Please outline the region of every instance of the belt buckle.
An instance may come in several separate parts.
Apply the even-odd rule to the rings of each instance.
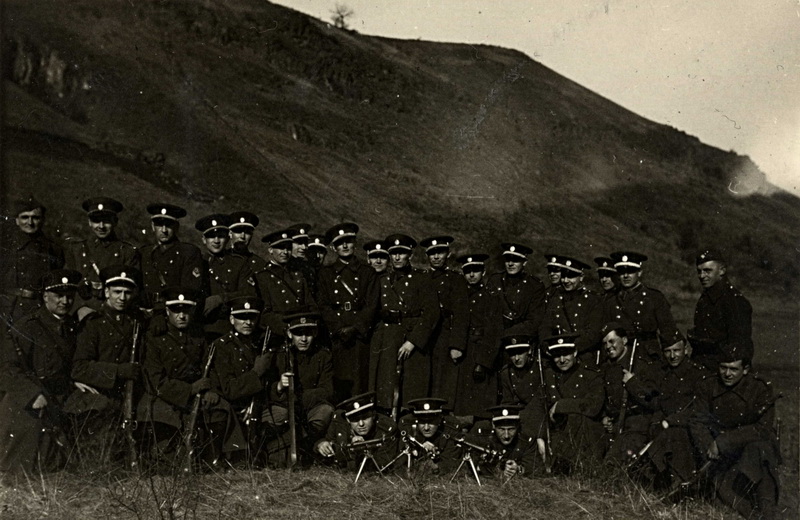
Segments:
[[[351,302],[348,301],[344,303],[343,307],[345,311],[349,312],[352,310],[352,306]]]

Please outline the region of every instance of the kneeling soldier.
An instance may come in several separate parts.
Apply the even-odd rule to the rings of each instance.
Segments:
[[[460,459],[460,450],[452,438],[455,434],[460,436],[463,425],[450,414],[445,414],[443,407],[447,400],[432,397],[412,400],[408,402],[408,407],[412,409],[412,413],[401,418],[398,425],[400,431],[401,439],[404,443],[409,457],[408,464],[416,460],[419,467],[430,467],[434,473],[452,471],[457,465]]]
[[[491,427],[481,422],[474,428],[472,435],[476,444],[498,455],[491,457],[486,457],[483,462],[481,468],[485,471],[493,472],[507,481],[517,475],[524,476],[532,476],[537,454],[537,447],[533,439],[524,433],[521,428],[520,417],[521,405],[496,405],[488,410],[492,413]]]

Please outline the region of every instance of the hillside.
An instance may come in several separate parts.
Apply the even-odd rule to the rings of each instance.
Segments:
[[[5,92],[3,131],[5,198],[33,192],[52,208],[50,229],[63,236],[82,233],[84,222],[78,205],[85,197],[102,193],[124,200],[123,229],[133,242],[147,242],[145,204],[156,199],[177,202],[190,208],[187,227],[205,213],[248,208],[262,215],[261,234],[296,221],[309,221],[320,231],[343,218],[359,222],[370,237],[404,230],[418,237],[443,231],[457,236],[458,252],[479,247],[494,253],[501,238],[529,241],[538,253],[553,249],[588,259],[618,248],[636,248],[651,254],[650,280],[657,285],[669,279],[686,280],[669,291],[677,298],[694,299],[691,260],[696,248],[713,243],[729,250],[737,283],[752,294],[787,299],[795,294],[800,275],[796,259],[796,229],[800,228],[800,200],[769,185],[748,158],[706,146],[694,137],[637,116],[515,51],[493,47],[382,39],[339,30],[303,14],[259,0],[238,0],[221,3],[186,1],[74,1],[67,10],[58,1],[4,1],[3,73]],[[197,239],[191,228],[183,233],[188,240]]]

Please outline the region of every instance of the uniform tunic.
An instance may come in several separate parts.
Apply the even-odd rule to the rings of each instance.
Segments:
[[[528,361],[522,369],[518,368],[510,362],[502,368],[499,374],[500,390],[500,402],[504,404],[517,404],[525,406],[520,415],[521,428],[524,433],[535,437],[539,435],[540,423],[544,410],[536,408],[544,406],[540,397],[542,393],[540,374],[537,362],[530,355]]]
[[[608,300],[604,319],[606,323],[613,321],[620,322],[628,333],[631,341],[636,340],[638,345],[636,355],[637,359],[642,359],[649,363],[660,362],[661,358],[661,348],[658,335],[665,337],[673,337],[678,333],[676,324],[671,312],[669,303],[660,291],[645,286],[640,283],[633,288],[620,290],[614,299]]]
[[[588,366],[597,366],[601,341],[600,332],[603,325],[603,312],[602,301],[600,296],[584,287],[580,287],[572,291],[559,291],[549,299],[538,337],[542,339],[554,334],[571,333],[580,334],[576,340],[576,346],[582,363]]]
[[[515,461],[520,468],[518,476],[530,477],[534,475],[538,454],[535,440],[520,430],[514,440],[508,445],[503,445],[497,437],[490,421],[484,421],[477,424],[473,430],[468,436],[469,441],[496,453],[495,457],[484,457],[477,453],[472,454],[473,459],[478,459],[478,464],[481,472],[501,477],[507,460]]]
[[[37,469],[36,462],[38,458],[44,463],[53,462],[59,450],[57,440],[64,438],[63,432],[66,426],[60,411],[71,387],[70,368],[75,347],[76,323],[70,316],[60,319],[42,307],[33,314],[18,320],[0,345],[1,350],[0,389],[4,394],[0,402],[0,471],[13,471],[20,470],[31,472]],[[30,408],[40,394],[47,398],[47,405],[41,413]]]
[[[694,328],[690,339],[693,351],[691,357],[712,371],[716,370],[719,345],[734,341],[752,344],[752,308],[749,302],[727,279],[723,279],[711,287],[703,291],[696,305],[694,317]]]
[[[83,276],[82,283],[83,287],[79,292],[83,304],[99,310],[103,294],[103,286],[98,274],[103,268],[113,265],[126,265],[141,270],[141,255],[134,245],[120,239],[113,233],[104,240],[94,236],[90,238],[70,240],[67,243],[67,254],[66,267],[80,272]]]
[[[348,447],[352,442],[354,435],[350,423],[342,410],[336,410],[326,434],[325,439],[332,444],[334,451],[334,463],[341,468],[347,468],[352,471],[357,471],[363,459],[363,453],[349,450]],[[377,464],[382,468],[394,458],[398,451],[397,428],[396,423],[389,417],[380,413],[374,413],[375,423],[371,431],[363,440],[383,439],[383,444],[371,452]],[[368,471],[375,470],[374,466],[369,463],[364,468]]]
[[[250,251],[241,251],[233,249],[229,252],[234,256],[242,258],[244,265],[245,273],[245,278],[254,277],[255,273],[260,271],[267,267],[268,263],[264,258]]]
[[[428,271],[430,281],[437,293],[440,310],[440,318],[432,336],[432,367],[431,394],[447,400],[451,405],[456,401],[459,371],[465,359],[464,354],[467,348],[467,341],[469,329],[469,303],[468,284],[461,274],[445,267]],[[456,363],[452,359],[450,350],[457,350],[463,354]]]
[[[376,274],[373,269],[354,256],[347,264],[339,260],[332,264],[321,268],[319,272],[318,295],[319,306],[327,329],[331,336],[331,340],[336,403],[355,395],[366,392],[369,382],[369,336],[376,319],[380,296],[380,285]],[[348,337],[341,334],[343,328],[354,327],[353,333]]]
[[[264,300],[265,304],[261,319],[262,327],[269,327],[274,339],[273,345],[280,345],[279,338],[284,336],[286,327],[283,321],[283,317],[287,312],[296,311],[299,307],[316,305],[306,280],[300,271],[293,270],[271,261],[267,267],[255,275],[256,286],[259,297]]]
[[[538,278],[523,271],[515,275],[510,275],[505,272],[496,273],[490,276],[486,285],[487,289],[492,293],[500,296],[505,329],[521,323],[520,332],[537,335],[544,314],[545,291],[544,285]]]
[[[294,375],[293,379],[296,409],[299,413],[301,424],[310,423],[312,433],[324,433],[329,423],[333,407],[331,403],[333,399],[333,373],[331,355],[329,350],[313,346],[307,351],[298,351],[293,347],[287,355],[286,350],[274,353],[274,365],[270,375],[269,394],[270,405],[273,409],[273,414],[282,418],[289,413],[282,413],[288,409],[288,393],[286,389],[279,391],[278,386],[282,374],[290,371],[290,367],[288,355],[292,356],[292,368]],[[280,413],[275,414],[275,407],[283,409]],[[321,405],[325,405],[325,409],[318,409]]]
[[[237,413],[242,411],[248,407],[254,394],[258,401],[264,401],[266,394],[267,377],[258,375],[253,369],[256,357],[261,353],[262,346],[255,334],[248,336],[243,336],[231,330],[229,333],[214,341],[215,353],[212,363],[212,372],[213,388],[234,407]]]
[[[256,294],[254,278],[248,276],[244,258],[226,251],[218,255],[208,254],[204,261],[203,291],[207,298],[217,299],[213,308],[208,309],[208,313],[204,316],[205,330],[213,336],[220,336],[224,334],[230,329],[229,314],[226,303],[230,299],[240,296],[252,296]]]
[[[160,302],[160,292],[167,287],[181,287],[198,291],[202,291],[204,266],[201,252],[195,245],[175,240],[164,246],[158,244],[142,249],[142,273],[145,293],[144,297],[146,306],[151,307]]]
[[[488,291],[482,283],[468,285],[469,309],[469,323],[466,352],[458,373],[458,388],[454,402],[450,404],[456,415],[488,416],[486,409],[498,403],[498,385],[497,372],[502,363],[502,353],[499,347],[499,339],[502,333],[503,325],[499,296]],[[474,380],[473,371],[477,365],[484,367],[486,376],[483,381]]]
[[[397,358],[399,349],[405,341],[409,341],[416,346],[403,364],[402,388],[398,397],[400,404],[429,395],[431,363],[431,349],[429,342],[440,315],[436,293],[424,271],[409,268],[381,278],[380,317],[372,338],[370,348],[370,388],[376,390],[376,405],[388,410],[393,406],[394,390],[398,380],[397,368],[398,364]]]

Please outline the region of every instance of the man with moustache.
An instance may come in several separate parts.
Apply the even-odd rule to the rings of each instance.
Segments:
[[[614,267],[614,261],[609,257],[597,257],[593,260],[597,266],[596,269],[599,283],[602,289],[601,297],[604,302],[609,299],[614,297],[618,289],[619,284],[617,271]]]
[[[703,291],[696,305],[694,317],[694,327],[689,333],[692,350],[692,358],[708,370],[716,370],[719,345],[734,341],[752,342],[752,308],[749,302],[730,282],[727,277],[727,264],[721,252],[707,248],[696,257],[697,274]]]
[[[380,240],[373,240],[364,244],[362,248],[366,251],[369,266],[372,268],[379,277],[387,273],[389,268],[390,258],[386,245]]]
[[[403,401],[429,396],[431,370],[429,342],[440,316],[436,293],[424,271],[413,268],[410,261],[416,241],[409,236],[401,234],[388,235],[385,240],[394,271],[388,276],[381,278],[379,321],[375,328],[370,345],[370,387],[376,390],[376,406],[384,410],[397,409]]]
[[[498,371],[503,361],[499,340],[503,330],[503,321],[500,302],[497,295],[489,292],[483,283],[488,255],[479,253],[462,255],[457,260],[461,265],[462,274],[467,283],[469,312],[467,346],[463,361],[460,365],[456,396],[452,409],[456,415],[477,418],[487,418],[486,410],[497,403]]]
[[[375,321],[380,293],[376,273],[355,255],[355,242],[359,227],[353,223],[341,223],[326,231],[325,240],[336,255],[336,261],[330,265],[322,267],[319,272],[318,299],[321,312],[331,340],[334,378],[334,394],[336,402],[366,392],[369,382],[369,340],[372,327]]]
[[[69,426],[62,412],[63,404],[71,389],[70,373],[75,346],[77,323],[70,314],[82,275],[75,270],[61,269],[48,272],[41,282],[43,306],[33,313],[17,321],[0,346],[0,390],[4,394],[0,400],[0,472],[33,474],[59,468],[66,460],[65,432]]]
[[[84,276],[78,295],[78,314],[81,318],[88,313],[98,310],[102,303],[103,287],[99,277],[100,270],[107,266],[116,264],[129,265],[140,270],[142,257],[136,247],[117,236],[118,215],[123,209],[122,203],[109,197],[95,197],[83,201],[82,206],[87,215],[91,234],[89,238],[70,240],[67,244],[67,267],[78,271]]]
[[[12,209],[17,229],[9,234],[9,242],[3,245],[3,252],[0,256],[0,319],[7,327],[15,319],[31,313],[41,305],[40,280],[51,270],[63,268],[65,264],[65,256],[62,248],[43,233],[46,211],[46,207],[31,196],[14,202]]]
[[[432,358],[431,393],[440,397],[451,403],[456,402],[459,370],[467,347],[467,338],[469,323],[469,305],[467,285],[461,275],[448,267],[447,262],[450,256],[450,247],[454,240],[452,236],[434,236],[422,240],[421,245],[425,250],[430,268],[427,273],[437,294],[440,311],[440,318],[431,338]]]
[[[504,270],[489,277],[486,288],[492,293],[500,296],[505,330],[520,323],[526,333],[537,335],[544,312],[545,296],[545,288],[540,280],[524,271],[528,256],[533,251],[523,244],[511,243],[500,244],[503,250]]]

